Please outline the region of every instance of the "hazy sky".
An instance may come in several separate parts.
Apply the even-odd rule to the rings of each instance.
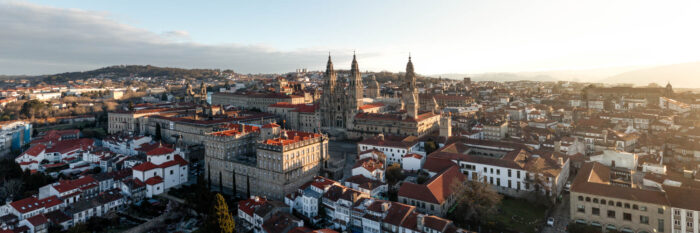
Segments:
[[[240,1],[63,1],[0,1],[0,74],[39,74],[92,69],[115,64],[149,64],[163,66],[214,68],[230,68],[240,72],[286,72],[299,68],[320,69],[324,67],[328,50],[333,54],[336,68],[348,69],[352,51],[357,50],[361,70],[403,70],[409,51],[413,55],[416,71],[424,74],[534,71],[665,64],[700,61],[700,1],[581,0],[465,1]]]

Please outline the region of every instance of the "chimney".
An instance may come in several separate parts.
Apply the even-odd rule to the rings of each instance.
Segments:
[[[418,214],[417,217],[417,227],[419,231],[423,231],[424,221],[424,217],[426,216],[422,214]]]

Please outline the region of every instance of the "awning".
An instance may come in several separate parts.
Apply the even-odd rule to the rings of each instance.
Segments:
[[[606,226],[606,229],[614,230],[618,229],[613,225],[610,225],[610,224]]]

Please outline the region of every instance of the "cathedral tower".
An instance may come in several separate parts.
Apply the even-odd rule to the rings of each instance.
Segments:
[[[359,109],[363,104],[363,89],[362,76],[360,72],[359,67],[355,54],[353,54],[353,59],[350,73],[348,89],[348,111],[354,111],[353,115],[359,111]]]
[[[416,84],[416,78],[413,65],[410,56],[406,67],[406,72],[404,80],[404,88],[402,91],[402,98],[405,105],[405,109],[409,117],[416,118],[418,114],[419,105],[418,92]]]

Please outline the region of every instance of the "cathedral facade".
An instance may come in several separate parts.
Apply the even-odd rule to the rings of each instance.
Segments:
[[[406,73],[402,81],[401,91],[402,95],[400,111],[380,113],[363,112],[363,89],[362,78],[356,58],[354,55],[349,76],[339,78],[334,70],[332,62],[329,55],[326,71],[324,75],[325,81],[321,98],[319,112],[321,129],[333,137],[340,138],[357,139],[371,137],[381,134],[407,136],[422,136],[438,131],[440,115],[430,111],[420,112],[419,95],[413,64],[410,56],[406,68]]]
[[[325,81],[323,88],[323,93],[320,100],[320,108],[321,128],[328,133],[334,136],[339,136],[344,135],[347,130],[353,128],[353,120],[355,115],[360,112],[360,108],[363,104],[363,91],[362,76],[355,55],[353,55],[353,59],[351,67],[350,74],[347,78],[343,77],[339,79],[337,74],[334,70],[330,55],[328,59],[326,71],[324,75]]]

